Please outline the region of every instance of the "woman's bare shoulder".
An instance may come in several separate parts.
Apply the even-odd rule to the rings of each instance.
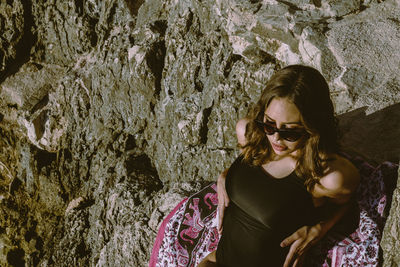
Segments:
[[[249,121],[249,119],[247,118],[243,118],[239,120],[236,125],[236,136],[237,134],[238,143],[243,146],[247,143],[245,135],[246,131],[246,127]]]
[[[339,155],[335,155],[332,160],[327,161],[326,166],[326,170],[324,176],[320,180],[320,184],[316,185],[315,189],[318,193],[318,195],[327,197],[332,198],[342,199],[346,199],[351,196],[353,192],[357,189],[360,180],[360,176],[357,168],[347,159]]]

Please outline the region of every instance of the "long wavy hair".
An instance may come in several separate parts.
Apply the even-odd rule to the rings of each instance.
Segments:
[[[255,123],[255,120],[263,120],[265,110],[273,98],[285,98],[294,103],[300,112],[301,116],[301,122],[307,133],[308,137],[304,138],[299,149],[299,155],[297,160],[296,175],[303,179],[306,186],[309,191],[317,184],[324,173],[326,166],[325,164],[329,157],[333,153],[337,153],[339,149],[338,141],[337,120],[334,114],[334,107],[330,97],[329,87],[326,81],[319,71],[311,67],[299,65],[290,65],[278,71],[274,74],[266,85],[258,101],[249,111],[247,115],[249,122],[246,127],[246,131],[245,135],[247,142],[242,148],[245,161],[253,165],[262,165],[272,160],[274,153],[264,131]]]

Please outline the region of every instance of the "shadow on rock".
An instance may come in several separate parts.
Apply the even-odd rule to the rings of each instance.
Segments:
[[[341,143],[344,148],[352,150],[363,157],[369,162],[376,166],[380,164],[379,168],[383,173],[387,203],[385,213],[388,214],[392,199],[393,192],[396,187],[397,177],[397,170],[389,166],[385,166],[384,161],[388,161],[397,164],[400,160],[400,103],[399,103],[368,115],[365,114],[367,107],[360,108],[339,116],[339,127],[342,134]]]
[[[384,161],[389,161],[398,163],[400,159],[400,142],[399,138],[400,134],[400,104],[396,104],[368,115],[365,114],[367,107],[360,108],[342,115],[338,116],[339,120],[339,128],[343,134],[341,143],[345,149],[349,147],[373,162],[371,163],[380,163]]]
[[[388,217],[392,205],[393,195],[397,185],[398,169],[398,164],[400,160],[400,141],[398,137],[400,136],[400,104],[396,104],[366,116],[367,107],[360,108],[339,116],[339,128],[342,134],[341,143],[344,148],[361,156],[376,167],[375,171],[379,171],[384,183],[384,187],[386,198],[386,203],[384,213],[384,217],[382,218],[377,214],[367,214],[372,218],[378,218],[375,222],[383,229],[386,220],[380,222],[379,218],[383,219]],[[379,253],[380,262],[382,262],[382,250],[380,246]]]

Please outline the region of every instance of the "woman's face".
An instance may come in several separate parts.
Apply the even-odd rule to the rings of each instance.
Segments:
[[[300,112],[296,106],[286,98],[279,98],[277,97],[272,99],[270,103],[267,107],[264,114],[264,122],[274,126],[275,127],[280,130],[291,130],[302,130],[303,128],[301,121],[301,116]],[[296,155],[297,151],[300,147],[302,143],[302,138],[298,139],[297,141],[291,142],[281,137],[279,132],[276,132],[270,135],[266,134],[267,137],[275,154],[279,156]]]

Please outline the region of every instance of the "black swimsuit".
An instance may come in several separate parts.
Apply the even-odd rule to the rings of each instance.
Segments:
[[[294,172],[287,176],[279,179],[271,176],[260,166],[251,166],[243,162],[240,156],[232,165],[227,173],[226,186],[227,193],[231,201],[225,212],[223,223],[223,233],[218,245],[216,257],[219,266],[282,266],[287,255],[289,247],[285,248],[280,248],[280,242],[293,233],[302,226],[315,224],[315,211],[310,193],[306,190],[302,182]]]

